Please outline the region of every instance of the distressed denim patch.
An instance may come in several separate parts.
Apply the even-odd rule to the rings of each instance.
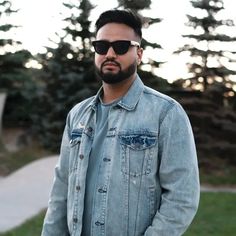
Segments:
[[[121,143],[135,150],[143,150],[147,148],[149,148],[155,145],[157,138],[154,136],[150,136],[138,134],[133,134],[135,135],[130,135],[122,136],[120,137],[121,141]]]
[[[80,143],[81,142],[82,132],[83,134],[83,129],[74,129],[76,130],[72,130],[71,135],[70,143],[70,147],[76,146],[75,145]]]
[[[71,139],[73,140],[77,138],[77,137],[81,137],[83,132],[83,131],[82,127],[81,129],[76,129],[72,130],[71,135]]]

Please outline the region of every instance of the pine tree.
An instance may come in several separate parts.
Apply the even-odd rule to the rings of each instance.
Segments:
[[[223,27],[228,28],[234,26],[233,20],[227,19],[219,19],[219,13],[224,10],[224,5],[222,0],[193,0],[191,3],[193,8],[203,13],[196,16],[187,15],[189,21],[186,25],[190,27],[194,33],[183,35],[183,37],[191,39],[192,43],[185,45],[178,50],[177,53],[188,51],[193,59],[193,62],[189,62],[188,65],[190,76],[185,82],[183,86],[188,86],[194,89],[198,89],[204,92],[210,85],[219,86],[224,85],[224,89],[221,91],[227,95],[234,95],[233,89],[233,83],[230,79],[230,75],[235,75],[236,71],[228,68],[227,66],[232,60],[234,52],[223,48],[226,43],[231,43],[236,41],[236,37],[230,36],[225,34],[220,31]]]
[[[51,48],[47,48],[47,53],[41,56],[40,62],[43,66],[42,75],[44,81],[39,99],[39,103],[44,105],[40,106],[37,114],[34,118],[35,128],[39,134],[44,145],[48,148],[58,151],[67,113],[74,105],[88,97],[95,94],[100,84],[95,80],[93,64],[93,58],[94,56],[90,49],[91,47],[91,39],[94,35],[90,30],[90,23],[89,19],[90,11],[94,8],[88,0],[83,0],[81,1],[72,1],[64,3],[65,8],[69,11],[69,16],[64,19],[64,20],[67,25],[64,29],[64,36],[60,36],[60,41],[56,49]]]
[[[155,74],[155,70],[159,68],[160,65],[164,63],[165,62],[158,61],[152,58],[153,59],[149,58],[147,62],[142,62],[141,65],[138,70],[138,73],[145,84],[151,87],[160,91],[166,91],[169,87],[168,81],[160,77]],[[159,18],[154,18],[143,16],[142,11],[143,10],[145,10],[150,9],[151,5],[151,0],[140,0],[136,1],[132,0],[118,0],[118,7],[121,7],[125,9],[130,9],[139,14],[142,15],[143,27],[147,28],[151,26],[161,22],[163,20]],[[154,43],[149,41],[144,38],[143,38],[141,43],[141,47],[145,49],[148,47],[154,49],[152,50],[158,49],[162,50],[162,49],[161,45],[155,42]],[[151,68],[149,71],[145,70],[145,66],[147,66]]]
[[[136,11],[145,9],[150,7],[151,3],[151,0],[118,0],[119,5],[124,7],[125,9],[129,8],[127,9],[132,9],[136,10]]]
[[[188,64],[190,75],[189,79],[176,81],[174,84],[180,86],[183,90],[175,91],[176,99],[182,104],[189,116],[193,129],[197,148],[200,167],[209,172],[214,168],[222,168],[215,165],[221,158],[221,162],[227,162],[231,164],[236,164],[236,159],[234,154],[236,150],[235,142],[236,138],[236,117],[234,105],[236,96],[233,90],[233,82],[229,78],[230,75],[236,75],[235,71],[228,69],[226,65],[230,63],[235,52],[227,50],[223,48],[225,44],[234,42],[236,38],[219,32],[221,27],[228,28],[234,26],[233,21],[228,19],[224,20],[218,18],[219,13],[224,9],[223,0],[195,0],[190,2],[192,3],[194,10],[198,10],[198,16],[187,15],[189,21],[187,24],[194,32],[183,36],[193,41],[191,44],[186,44],[176,52],[179,53],[185,51],[189,52],[192,59]]]
[[[5,0],[0,0],[0,22],[1,20],[0,32],[0,89],[5,91],[7,95],[6,107],[4,113],[4,119],[6,123],[10,125],[23,124],[29,120],[28,113],[25,108],[27,101],[27,93],[24,88],[31,83],[30,76],[27,71],[25,67],[25,63],[31,58],[31,54],[26,50],[21,49],[17,51],[17,47],[22,43],[11,38],[9,34],[11,32],[17,27],[9,23],[8,23],[11,15],[16,13],[17,11],[12,8],[11,1]]]

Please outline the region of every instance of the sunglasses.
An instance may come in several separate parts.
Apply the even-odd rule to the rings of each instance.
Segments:
[[[98,41],[93,41],[92,44],[95,50],[95,52],[101,55],[106,55],[110,47],[112,47],[114,51],[117,55],[122,55],[126,54],[131,46],[135,46],[140,47],[140,45],[139,43],[135,41],[123,40],[119,40],[111,42],[104,40],[96,40]]]

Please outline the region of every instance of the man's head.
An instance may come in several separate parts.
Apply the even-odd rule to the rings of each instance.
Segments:
[[[96,52],[95,57],[96,74],[106,83],[110,84],[114,84],[130,78],[134,79],[137,69],[137,65],[140,64],[143,50],[140,46],[142,35],[142,22],[140,17],[131,11],[121,10],[110,10],[101,14],[96,23],[96,39],[93,43]]]

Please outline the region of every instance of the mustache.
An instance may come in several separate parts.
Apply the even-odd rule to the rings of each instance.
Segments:
[[[105,64],[110,63],[111,63],[121,68],[121,67],[120,63],[116,62],[117,61],[110,59],[105,60],[101,65],[101,69]]]

